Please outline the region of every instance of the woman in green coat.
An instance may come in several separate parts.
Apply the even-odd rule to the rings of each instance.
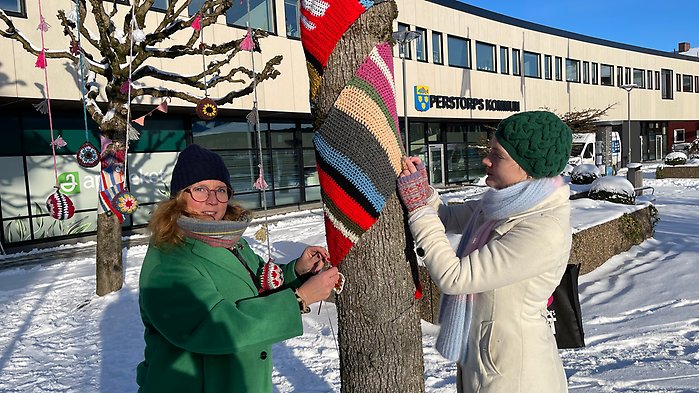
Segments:
[[[217,392],[272,392],[272,344],[303,334],[301,314],[308,311],[308,305],[327,298],[339,277],[336,268],[322,269],[330,257],[324,247],[307,247],[299,258],[281,266],[265,261],[256,255],[241,236],[249,224],[250,213],[233,203],[230,176],[220,156],[196,145],[190,145],[180,153],[172,175],[170,200],[162,202],[154,212],[150,225],[152,236],[150,245],[141,270],[139,300],[140,311],[145,330],[145,359],[137,367],[137,380],[140,393],[167,392]]]

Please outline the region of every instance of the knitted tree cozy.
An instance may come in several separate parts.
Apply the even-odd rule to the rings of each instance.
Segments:
[[[401,169],[401,146],[398,134],[398,121],[393,83],[393,60],[389,43],[381,43],[374,48],[339,95],[321,128],[317,130],[314,139],[322,196],[325,207],[326,238],[333,265],[339,264],[359,238],[376,222],[389,197],[395,192],[395,180]]]
[[[341,37],[360,15],[370,7],[385,0],[303,0],[301,4],[301,40],[306,56],[310,80],[310,96],[313,101],[318,90],[323,73],[330,55]]]

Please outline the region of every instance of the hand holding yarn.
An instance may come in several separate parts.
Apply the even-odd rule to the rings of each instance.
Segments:
[[[295,271],[297,275],[301,276],[309,273],[316,274],[324,267],[322,266],[329,264],[330,256],[328,252],[324,247],[318,246],[308,246],[303,252],[296,262]]]
[[[297,289],[297,293],[307,305],[323,300],[329,297],[331,292],[340,278],[338,270],[335,266],[311,276],[303,285]]]
[[[413,212],[427,205],[432,192],[432,190],[428,183],[426,170],[423,162],[417,157],[403,157],[402,164],[402,170],[397,181],[398,193],[401,200],[409,212]]]

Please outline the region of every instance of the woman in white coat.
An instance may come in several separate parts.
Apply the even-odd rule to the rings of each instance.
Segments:
[[[517,113],[502,121],[490,142],[490,151],[483,161],[486,168],[486,184],[491,187],[480,200],[449,206],[442,204],[436,193],[428,184],[424,165],[419,158],[405,156],[398,184],[399,194],[409,213],[409,225],[415,240],[416,252],[426,265],[433,280],[443,294],[440,312],[440,332],[436,346],[441,355],[457,363],[457,392],[504,393],[561,393],[567,391],[566,377],[553,334],[546,320],[547,301],[560,281],[569,257],[572,237],[570,222],[569,188],[559,175],[567,162],[571,149],[572,131],[553,113],[542,111]],[[447,231],[464,235],[457,250],[452,249],[446,235]]]

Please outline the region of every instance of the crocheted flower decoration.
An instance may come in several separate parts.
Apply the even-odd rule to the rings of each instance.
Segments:
[[[216,103],[212,99],[208,98],[204,98],[197,104],[196,110],[198,117],[204,120],[212,120],[217,116],[218,112]]]
[[[344,275],[342,273],[338,273],[339,277],[333,289],[334,292],[338,295],[343,291],[346,280]]]
[[[276,264],[271,260],[264,265],[262,273],[260,277],[260,291],[262,292],[276,289],[282,286],[284,282],[284,275],[282,269]]]
[[[139,203],[133,194],[128,191],[122,191],[113,198],[112,204],[115,209],[122,214],[132,214],[138,209]]]
[[[62,194],[58,190],[51,194],[48,198],[46,202],[46,206],[49,213],[54,219],[61,220],[69,219],[73,216],[75,212],[75,208],[73,202],[66,196]]]
[[[98,165],[99,161],[100,155],[96,147],[91,143],[86,141],[78,150],[76,154],[77,161],[80,166],[88,168]]]

